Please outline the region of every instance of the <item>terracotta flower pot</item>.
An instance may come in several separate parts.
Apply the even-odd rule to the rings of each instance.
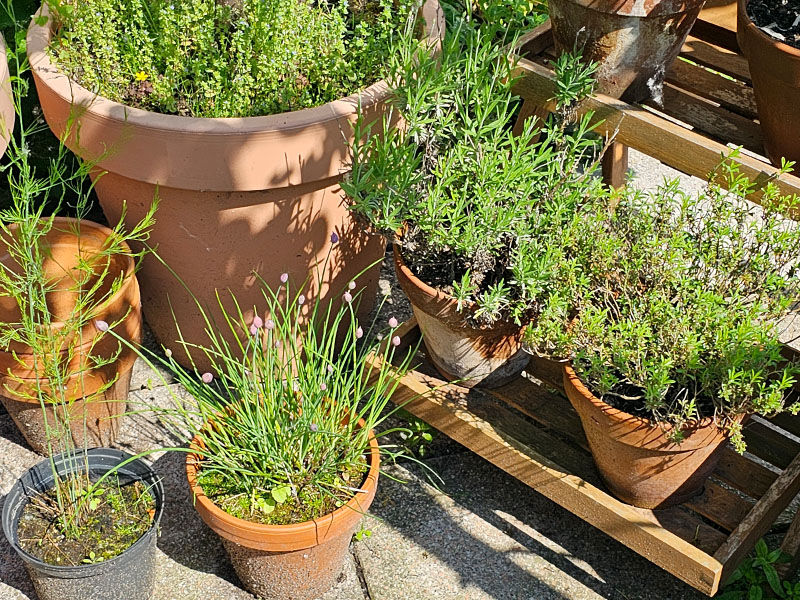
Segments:
[[[132,369],[136,356],[132,350],[124,347],[113,363],[100,367],[93,367],[89,357],[112,359],[119,350],[119,342],[109,335],[101,335],[94,324],[97,319],[112,323],[122,320],[114,329],[119,335],[132,342],[141,340],[141,308],[134,261],[130,256],[112,255],[107,264],[108,271],[105,282],[98,292],[98,298],[110,293],[113,279],[122,277],[122,285],[99,305],[89,321],[79,333],[81,339],[77,342],[66,335],[60,350],[61,358],[74,374],[64,383],[70,413],[74,420],[70,423],[72,438],[79,447],[107,446],[116,439],[119,417],[125,411]],[[51,330],[56,332],[75,308],[75,268],[79,257],[87,258],[98,253],[104,246],[111,231],[106,227],[90,222],[58,217],[43,240],[47,255],[44,265],[44,273],[53,286],[46,299],[53,319]],[[48,450],[48,435],[40,404],[36,397],[37,372],[41,376],[42,360],[35,358],[31,347],[13,341],[0,352],[0,400],[34,451],[45,454]],[[0,319],[7,323],[20,322],[19,305],[12,297],[0,297]],[[18,265],[6,250],[2,250],[0,261],[7,269],[19,269]],[[51,429],[56,421],[54,411],[64,410],[59,406],[48,406],[47,423]],[[43,379],[38,383],[45,392],[50,388],[49,380]],[[101,393],[97,392],[116,378],[115,383]],[[6,248],[7,240],[1,240],[0,248]],[[80,236],[76,236],[74,228],[80,226]],[[70,357],[69,346],[74,346]]]
[[[800,161],[800,112],[797,108],[800,104],[800,50],[776,40],[761,31],[747,15],[748,0],[739,0],[737,15],[737,40],[743,54],[748,60],[765,150],[768,157],[776,165],[780,165],[782,157],[794,161]]]
[[[186,467],[188,480],[193,493],[196,509],[203,521],[220,536],[236,572],[246,589],[257,596],[274,600],[311,600],[319,597],[332,588],[342,571],[352,536],[362,518],[374,499],[377,487],[380,461],[379,448],[376,440],[373,436],[370,440],[369,469],[361,490],[343,506],[331,513],[315,520],[291,525],[268,525],[249,522],[230,515],[215,505],[205,494],[197,482],[198,456],[187,453]],[[197,448],[199,441],[196,437],[192,444]]]
[[[4,153],[9,141],[10,135],[12,134],[15,121],[15,110],[12,98],[12,90],[10,80],[10,74],[7,60],[5,43],[2,35],[0,35],[0,158]]]
[[[686,437],[679,445],[669,440],[663,428],[646,419],[634,416],[614,408],[597,398],[580,380],[569,364],[563,364],[565,390],[568,398],[580,417],[597,469],[611,492],[625,503],[644,508],[664,508],[682,503],[701,493],[705,482],[716,466],[728,437],[710,417],[689,425],[684,430]]]
[[[489,327],[476,327],[468,322],[463,311],[458,310],[457,301],[450,296],[428,285],[415,276],[403,261],[399,247],[395,244],[393,249],[395,265],[398,281],[410,302],[431,362],[444,377],[467,387],[493,388],[506,384],[518,376],[529,362],[529,357],[522,347],[523,327],[510,322],[498,322]]]
[[[318,107],[271,116],[240,118],[194,118],[160,114],[128,107],[93,94],[64,75],[50,61],[47,50],[51,37],[51,22],[40,26],[34,19],[28,31],[28,53],[43,112],[51,129],[70,149],[108,173],[95,179],[100,204],[110,222],[117,222],[127,201],[126,223],[139,221],[157,193],[161,201],[151,240],[160,255],[219,322],[223,322],[215,290],[233,291],[248,320],[263,298],[254,272],[272,286],[285,271],[298,283],[324,265],[334,231],[339,239],[317,287],[317,274],[305,295],[310,301],[319,294],[339,294],[349,281],[382,258],[385,247],[381,237],[367,235],[354,221],[338,184],[349,160],[349,145],[360,104],[366,120],[379,119],[386,113],[389,88],[383,80],[351,96]],[[171,347],[178,337],[172,311],[187,343],[206,343],[205,324],[185,287],[153,256],[143,261],[140,277],[147,320],[159,341]],[[443,34],[444,21],[437,0],[427,0],[422,11],[431,44]],[[368,315],[374,301],[379,271],[376,265],[359,279],[366,289],[359,309],[362,316]],[[207,366],[204,357],[193,354],[201,368]],[[69,120],[75,121],[66,136]],[[49,15],[45,4],[40,14]]]
[[[577,50],[582,51],[585,60],[599,62],[596,91],[630,102],[638,102],[652,96],[658,100],[666,71],[677,56],[703,5],[703,0],[549,0],[549,11],[557,54]]]

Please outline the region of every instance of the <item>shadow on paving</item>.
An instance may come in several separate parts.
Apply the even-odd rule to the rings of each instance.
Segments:
[[[456,573],[461,587],[479,589],[495,600],[574,600],[586,598],[616,600],[701,600],[705,596],[476,455],[466,452],[426,461],[444,481],[440,488],[447,496],[440,495],[416,477],[404,485],[383,476],[376,500],[370,512],[390,525]],[[476,525],[473,514],[511,539],[493,548],[473,534]],[[415,475],[424,479],[425,475],[419,466],[403,464]],[[524,562],[529,569],[519,566]]]

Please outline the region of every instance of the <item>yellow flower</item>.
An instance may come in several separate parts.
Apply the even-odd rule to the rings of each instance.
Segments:
[[[136,73],[135,74],[135,80],[140,82],[144,81],[148,79],[148,74],[144,72],[140,71]]]

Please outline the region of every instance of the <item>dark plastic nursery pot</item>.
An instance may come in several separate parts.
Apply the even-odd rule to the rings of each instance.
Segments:
[[[119,468],[117,472],[121,482],[142,481],[148,485],[155,500],[155,514],[150,529],[119,556],[104,562],[77,566],[59,566],[46,563],[29,554],[19,546],[18,526],[23,510],[33,495],[47,491],[55,483],[49,458],[28,470],[16,483],[6,497],[2,514],[2,527],[8,541],[24,562],[40,600],[147,600],[152,596],[155,580],[156,554],[156,541],[158,526],[164,507],[164,490],[161,481],[147,464],[138,458]],[[97,448],[88,450],[88,465],[91,476],[100,477],[132,456],[116,449]],[[69,454],[60,454],[54,458],[59,474],[67,474],[78,470],[68,460]]]

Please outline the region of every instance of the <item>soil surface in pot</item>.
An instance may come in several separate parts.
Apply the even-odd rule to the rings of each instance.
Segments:
[[[116,557],[136,542],[151,526],[155,508],[155,500],[143,482],[136,481],[122,485],[115,477],[110,476],[88,498],[86,516],[79,525],[75,535],[66,536],[59,521],[58,498],[55,488],[31,499],[23,510],[18,527],[20,545],[26,552],[47,563],[62,566],[77,566],[83,564],[99,562]],[[67,482],[62,482],[62,496],[67,496]]]
[[[800,49],[800,0],[750,0],[747,6],[747,14],[754,24],[766,34],[774,39]]]
[[[198,473],[198,483],[208,498],[218,507],[234,517],[254,523],[269,525],[287,525],[301,523],[320,518],[331,513],[348,502],[354,495],[354,490],[362,488],[369,468],[365,459],[361,463],[348,466],[339,471],[337,475],[330,477],[325,488],[318,485],[298,483],[296,497],[288,489],[284,490],[247,493],[232,491],[225,486],[226,478],[217,473]]]

